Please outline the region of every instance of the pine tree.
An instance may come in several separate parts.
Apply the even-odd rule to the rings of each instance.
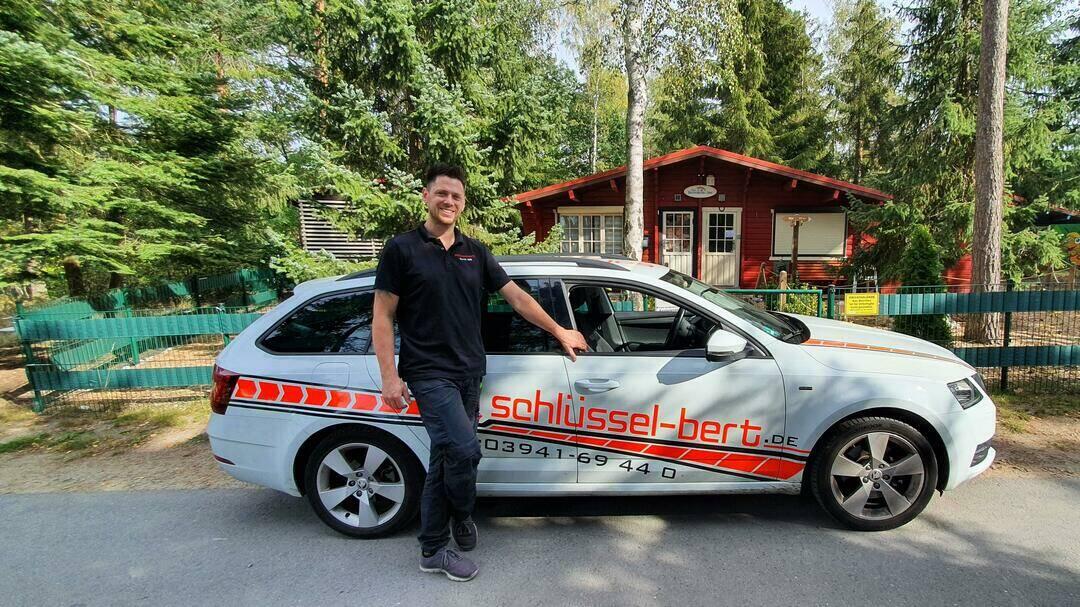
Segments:
[[[247,53],[224,44],[224,32],[211,26],[236,26],[236,14],[224,9],[248,6],[242,3],[223,3],[214,10],[189,2],[153,3],[86,1],[59,2],[25,12],[21,28],[38,43],[41,58],[67,65],[66,82],[53,81],[48,93],[27,103],[59,106],[60,110],[48,112],[67,132],[67,137],[40,148],[19,140],[17,149],[29,151],[50,162],[54,196],[47,200],[37,195],[37,209],[19,201],[4,207],[25,217],[20,230],[4,238],[0,253],[5,269],[38,265],[44,275],[65,272],[70,294],[119,286],[125,277],[153,281],[185,275],[196,268],[203,271],[253,262],[259,241],[247,224],[265,222],[265,202],[275,199],[272,174],[251,149],[246,95],[239,87],[229,92],[227,56]],[[17,89],[3,91],[4,108],[19,107]],[[49,133],[38,125],[24,125],[29,137]],[[36,71],[23,66],[16,76]],[[18,166],[13,156],[4,167]]]
[[[306,109],[293,125],[294,148],[285,154],[299,197],[338,197],[349,201],[350,211],[330,218],[362,237],[386,237],[423,218],[415,177],[434,161],[457,163],[467,172],[469,201],[463,220],[492,229],[513,229],[518,216],[498,199],[544,182],[548,172],[561,169],[552,157],[562,155],[556,138],[566,132],[567,104],[574,96],[560,94],[573,86],[564,71],[540,48],[549,33],[550,10],[527,0],[476,3],[459,0],[439,0],[423,3],[394,0],[374,3],[328,0],[317,11],[301,0],[287,3],[278,25],[278,38],[285,49],[289,76],[298,86]]]
[[[803,169],[828,174],[834,173],[833,147],[827,113],[827,102],[824,96],[823,59],[815,48],[806,16],[788,7],[783,1],[765,2],[761,42],[765,57],[764,70],[766,75],[760,86],[762,92],[769,105],[777,111],[768,126],[774,145],[774,157],[781,163]]]
[[[910,239],[900,258],[899,272],[907,293],[923,293],[940,291],[940,287],[934,286],[940,284],[945,267],[941,260],[940,248],[934,241],[930,232],[925,226],[919,225],[912,230]],[[893,324],[894,330],[948,347],[951,343],[951,331],[945,315],[905,315],[896,317]]]
[[[897,39],[898,23],[884,13],[875,0],[856,0],[837,4],[834,13],[834,28],[828,38],[831,60],[827,81],[832,97],[832,112],[838,127],[834,134],[834,142],[839,150],[840,176],[858,182],[875,182],[882,169],[882,147],[889,139],[887,118],[898,98],[897,88],[901,77],[901,54]]]
[[[822,60],[813,46],[805,17],[778,0],[741,0],[735,3],[717,1],[696,3],[703,16],[681,9],[680,34],[674,37],[671,53],[658,78],[654,121],[658,151],[669,151],[698,144],[710,145],[811,170],[830,171],[831,159],[827,115],[820,81]]]
[[[981,5],[975,0],[920,0],[901,11],[913,24],[907,36],[906,70],[901,90],[902,101],[889,116],[890,141],[883,148],[882,160],[887,169],[877,186],[895,195],[895,202],[882,206],[855,205],[853,224],[878,242],[858,252],[849,262],[860,275],[876,270],[882,278],[897,278],[899,257],[911,229],[920,223],[930,229],[947,268],[953,266],[970,248],[974,208],[975,124],[978,96],[979,27],[981,22]],[[1062,136],[1051,123],[1052,114],[1041,110],[1038,103],[1047,84],[1054,38],[1053,7],[1042,0],[1018,0],[1009,22],[1009,40],[1023,40],[1009,52],[1007,71],[1009,80],[1005,102],[1005,179],[1007,194],[1014,191],[1053,152],[1052,142]],[[1033,228],[1029,220],[1035,215],[1016,205],[1004,210],[1011,233],[1004,235],[1004,272],[1013,277],[1035,273],[1040,266],[1034,260],[1055,264],[1060,258],[1054,234]],[[1040,193],[1032,193],[1030,200],[1035,201]]]

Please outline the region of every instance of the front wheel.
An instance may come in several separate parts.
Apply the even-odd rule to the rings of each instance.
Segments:
[[[336,531],[353,537],[374,538],[390,534],[411,521],[416,513],[422,489],[423,472],[411,452],[399,442],[377,433],[351,429],[332,433],[321,441],[312,452],[306,465],[304,478],[306,497],[320,519]]]
[[[928,440],[914,427],[894,419],[877,417],[864,417],[843,422],[830,436],[821,451],[815,455],[810,473],[811,489],[819,503],[837,520],[854,530],[879,531],[900,527],[915,518],[928,504],[936,487],[938,470],[935,453]]]

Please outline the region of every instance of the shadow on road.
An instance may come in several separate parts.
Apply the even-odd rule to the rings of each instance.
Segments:
[[[723,593],[723,603],[945,604],[1078,604],[1080,588],[1075,568],[1068,564],[1075,548],[1047,541],[1054,536],[1074,537],[1063,520],[1011,509],[1000,497],[1003,487],[981,482],[956,493],[936,498],[921,517],[904,528],[882,533],[856,533],[841,528],[808,497],[775,495],[517,498],[480,499],[477,516],[483,545],[474,556],[482,564],[484,583],[459,588],[439,601],[447,605],[469,604],[479,596],[571,598],[575,604],[696,604]],[[351,543],[322,526],[303,502],[265,492],[255,500],[267,526],[286,525],[351,552],[359,549],[390,558],[371,565],[379,571],[396,570],[396,560],[412,562],[416,525],[388,539]],[[404,574],[417,593],[439,589],[443,580]],[[1075,498],[1080,483],[1060,482],[1054,490],[1053,502]]]
[[[689,518],[699,520],[708,518],[715,522],[732,519],[747,520],[777,521],[813,527],[838,528],[835,522],[823,512],[812,498],[789,495],[671,495],[667,496],[606,496],[527,498],[482,498],[478,505],[478,518],[489,519],[495,524],[499,518],[516,517],[574,518],[651,515],[674,521]]]

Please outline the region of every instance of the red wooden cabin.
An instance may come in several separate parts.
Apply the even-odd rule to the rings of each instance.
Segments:
[[[892,196],[874,189],[707,146],[697,146],[650,159],[644,162],[644,259],[672,267],[716,286],[750,288],[761,287],[762,268],[773,281],[778,267],[789,263],[792,245],[792,229],[787,217],[800,216],[810,220],[800,225],[798,273],[800,281],[817,284],[842,283],[839,268],[861,239],[848,224],[849,195],[867,202],[887,202]],[[563,224],[563,251],[571,253],[621,253],[625,166],[516,195],[523,222],[523,231],[544,238],[556,223]],[[949,271],[950,282],[970,282],[970,260]]]

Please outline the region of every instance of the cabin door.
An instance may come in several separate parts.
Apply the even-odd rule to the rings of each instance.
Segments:
[[[725,287],[737,287],[739,283],[741,231],[741,208],[725,209],[713,207],[703,209],[703,217],[701,235],[703,247],[701,280],[714,286]]]
[[[694,211],[662,211],[661,246],[661,263],[672,269],[693,276],[694,226]]]

